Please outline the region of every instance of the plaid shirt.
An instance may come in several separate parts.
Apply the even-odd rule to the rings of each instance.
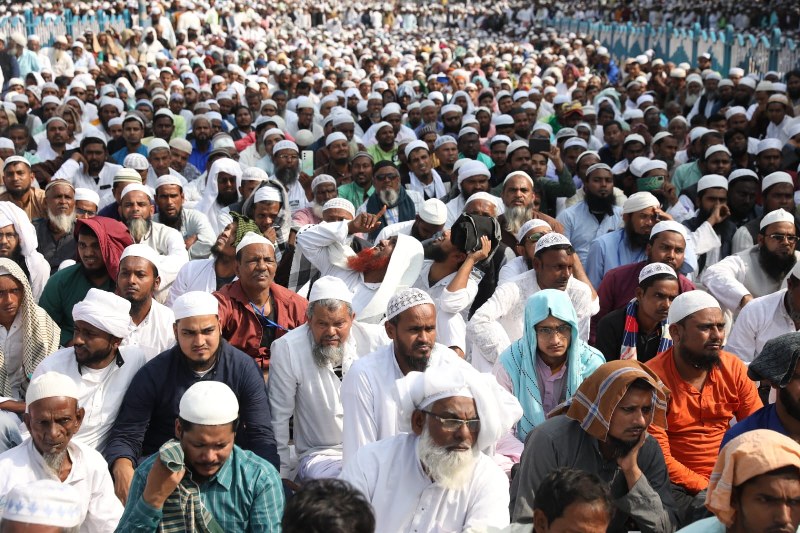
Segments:
[[[234,445],[232,454],[214,477],[199,486],[190,480],[185,481],[197,488],[203,506],[226,532],[280,532],[282,516],[285,502],[281,479],[275,468],[265,460]],[[135,471],[124,513],[118,525],[117,531],[162,531],[166,533],[187,531],[183,524],[167,526],[161,522],[164,517],[164,509],[155,509],[143,500],[143,494],[149,472],[158,454],[154,454],[142,463]]]

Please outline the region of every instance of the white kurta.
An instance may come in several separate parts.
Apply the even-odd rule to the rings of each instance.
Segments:
[[[81,516],[82,522],[80,528],[80,533],[114,533],[123,512],[123,506],[115,496],[113,483],[108,469],[108,465],[99,452],[72,439],[66,448],[72,463],[72,468],[64,483],[73,487],[80,494]],[[35,448],[30,437],[18,446],[0,455],[0,514],[5,507],[9,492],[18,485],[26,485],[38,480],[50,479],[60,481],[47,468],[41,455]]]
[[[787,333],[796,333],[796,328],[785,307],[784,300],[787,290],[783,289],[771,294],[759,297],[751,301],[742,309],[734,323],[725,345],[725,350],[736,355],[746,363],[750,363],[760,352],[767,341]]]
[[[214,267],[216,258],[212,257],[207,259],[192,260],[182,266],[169,291],[169,295],[165,303],[169,308],[178,297],[187,292],[198,291],[211,293],[217,290],[216,283],[216,275]]]
[[[778,291],[785,284],[785,280],[774,280],[760,267],[758,259],[759,255],[758,247],[754,245],[751,249],[727,257],[716,264],[706,269],[701,281],[706,288],[719,302],[723,308],[735,312],[739,307],[741,299],[746,295],[750,294],[755,298]],[[800,260],[800,252],[795,251],[795,258]]]
[[[164,305],[152,300],[150,310],[142,322],[136,326],[131,319],[129,326],[129,333],[122,342],[122,346],[138,346],[143,352],[148,361],[157,355],[173,346],[176,342],[173,327],[175,320],[173,311]]]
[[[400,424],[398,418],[399,408],[396,396],[396,380],[402,378],[403,374],[396,361],[393,344],[388,344],[355,362],[343,380],[341,389],[342,403],[344,411],[343,434],[343,458],[346,464],[359,448],[368,443],[396,435],[400,432]],[[469,365],[449,348],[437,343],[431,353],[428,368],[451,364],[458,365]]]
[[[35,378],[47,372],[52,371],[68,376],[77,384],[80,393],[79,404],[86,411],[79,431],[73,437],[73,441],[80,442],[94,449],[103,450],[109,433],[119,411],[125,394],[134,376],[146,361],[145,354],[138,346],[122,346],[119,350],[124,362],[121,366],[114,360],[105,369],[95,370],[82,366],[79,370],[73,347],[61,349],[44,359],[37,367],[31,378]]]
[[[157,222],[152,221],[151,229],[140,242],[149,246],[158,252],[160,258],[158,269],[161,282],[159,289],[154,296],[156,300],[163,303],[167,298],[170,288],[182,266],[189,261],[189,256],[182,236],[179,231]]]
[[[70,158],[65,161],[59,169],[53,176],[52,181],[60,179],[64,179],[70,182],[76,188],[86,188],[97,192],[101,197],[101,203],[97,209],[101,209],[114,201],[111,191],[114,175],[123,167],[112,163],[106,162],[97,177],[97,181],[85,171],[84,165]]]
[[[518,256],[513,259],[505,263],[499,271],[498,286],[507,282],[529,270],[529,268],[525,257],[521,256]]]
[[[471,363],[480,372],[490,372],[498,356],[513,342],[522,337],[525,329],[524,318],[525,304],[529,297],[541,290],[538,284],[534,269],[499,286],[494,293],[473,315],[467,326],[467,342],[470,347]],[[576,310],[579,328],[578,335],[580,339],[588,342],[591,317],[599,311],[599,299],[592,300],[591,289],[584,283],[571,276],[567,284],[566,292]]]
[[[453,292],[449,291],[447,287],[455,277],[457,272],[451,273],[432,285],[429,282],[429,274],[434,261],[426,260],[423,264],[420,274],[413,286],[427,292],[436,304],[437,320],[436,329],[438,342],[449,347],[457,347],[466,353],[466,326],[467,314],[478,292],[478,286],[482,277],[479,271],[473,270],[468,279],[466,288]]]
[[[269,394],[272,427],[274,432],[281,461],[281,476],[286,478],[292,475],[297,465],[291,462],[289,444],[289,420],[294,415],[294,444],[299,460],[311,455],[325,455],[334,457],[341,461],[342,449],[343,409],[340,395],[341,381],[330,364],[322,368],[317,365],[312,354],[312,340],[308,324],[304,324],[276,340],[271,347]],[[346,375],[352,363],[361,356],[371,353],[390,341],[382,326],[354,322],[345,345],[345,353],[342,364],[342,373]]]
[[[451,490],[433,482],[423,469],[417,450],[418,437],[411,434],[403,434],[371,444],[360,449],[352,461],[347,463],[340,478],[351,483],[366,496],[375,510],[376,524],[376,533],[425,532],[459,532],[467,530],[483,530],[487,527],[502,528],[509,524],[509,485],[507,476],[489,457],[481,453],[477,458],[473,474],[466,486],[459,490]]]

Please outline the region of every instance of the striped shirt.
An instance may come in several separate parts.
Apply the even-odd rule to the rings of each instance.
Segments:
[[[215,476],[198,486],[202,504],[226,532],[279,532],[285,502],[281,479],[277,471],[270,463],[251,452],[234,445],[231,455]],[[143,494],[149,472],[158,454],[154,454],[142,463],[135,471],[124,513],[116,531],[163,531],[167,533],[186,530],[182,527],[162,527],[163,509],[154,508],[144,501]]]

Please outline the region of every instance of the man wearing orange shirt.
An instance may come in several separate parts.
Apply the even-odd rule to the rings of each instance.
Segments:
[[[747,368],[739,358],[721,349],[724,341],[724,319],[718,302],[706,292],[696,290],[679,295],[671,305],[668,318],[673,346],[646,363],[671,391],[668,407],[667,429],[651,425],[648,431],[661,445],[671,482],[680,528],[708,515],[704,506],[705,494],[723,436],[729,428],[731,419],[742,420],[763,406],[755,385],[747,376]]]

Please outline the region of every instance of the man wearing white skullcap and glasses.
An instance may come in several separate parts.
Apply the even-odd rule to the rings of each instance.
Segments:
[[[174,428],[175,437],[163,445],[137,468],[124,514],[118,527],[118,531],[243,531],[278,531],[285,501],[281,481],[275,467],[253,453],[242,449],[234,443],[239,424],[239,403],[235,394],[226,384],[215,381],[202,381],[193,385],[182,395]]]
[[[307,312],[308,322],[276,340],[271,348],[269,397],[273,428],[281,457],[281,473],[284,478],[295,479],[299,482],[318,478],[337,477],[341,470],[342,452],[342,407],[340,395],[341,381],[356,360],[390,342],[382,326],[357,322],[352,307],[352,294],[341,279],[330,276],[324,276],[315,281],[310,292]],[[294,415],[293,439],[299,462],[292,460],[289,447],[289,422]]]
[[[397,417],[402,433],[362,447],[344,466],[341,478],[353,484],[367,496],[375,511],[377,531],[457,531],[507,526],[509,522],[509,494],[507,477],[491,458],[493,446],[523,414],[516,399],[500,387],[492,377],[469,368],[445,365],[422,372],[412,372],[397,381],[393,393],[398,402]]]
[[[742,420],[762,407],[755,384],[748,378],[746,366],[737,356],[723,350],[725,325],[722,311],[716,299],[705,291],[695,290],[680,295],[673,300],[668,313],[669,332],[673,345],[646,363],[671,392],[668,402],[666,427],[661,427],[651,424],[648,430],[661,447],[671,483],[679,528],[705,516],[704,497],[722,439],[732,419]]]
[[[467,363],[447,347],[436,342],[436,307],[430,296],[420,289],[410,288],[398,292],[389,300],[386,311],[385,331],[392,342],[357,360],[352,366],[342,382],[341,396],[344,415],[343,432],[343,458],[345,466],[357,450],[366,444],[397,434],[400,430],[398,416],[398,406],[393,393],[396,380],[413,371],[423,372],[430,368],[452,365],[460,367],[470,367]]]
[[[74,306],[72,313],[75,324],[71,347],[61,349],[44,359],[33,372],[33,379],[47,372],[57,372],[71,378],[81,392],[79,402],[85,409],[86,415],[80,429],[74,439],[101,452],[105,446],[109,433],[122,404],[124,394],[136,373],[146,363],[146,353],[140,346],[120,346],[128,334],[130,321],[129,312],[131,306],[128,301],[112,293],[94,288],[89,290],[84,300]]]
[[[15,488],[41,480],[52,480],[71,487],[77,491],[79,499],[81,531],[102,533],[114,531],[123,512],[122,504],[113,496],[113,484],[106,464],[99,452],[73,438],[80,428],[85,416],[84,408],[79,407],[79,388],[71,378],[57,372],[47,372],[33,379],[27,391],[27,407],[24,420],[30,435],[22,444],[0,455],[0,506],[6,507]]]
[[[237,433],[236,443],[277,466],[279,462],[271,427],[269,409],[262,375],[252,358],[232,346],[222,339],[219,318],[219,303],[214,296],[206,292],[187,292],[175,300],[172,307],[175,317],[173,329],[177,344],[148,362],[135,376],[123,399],[123,406],[114,424],[104,453],[115,479],[115,491],[120,500],[126,501],[134,470],[144,458],[154,453],[173,436],[179,400],[187,389],[199,381],[215,381],[224,383],[232,389],[239,400],[242,430]]]

